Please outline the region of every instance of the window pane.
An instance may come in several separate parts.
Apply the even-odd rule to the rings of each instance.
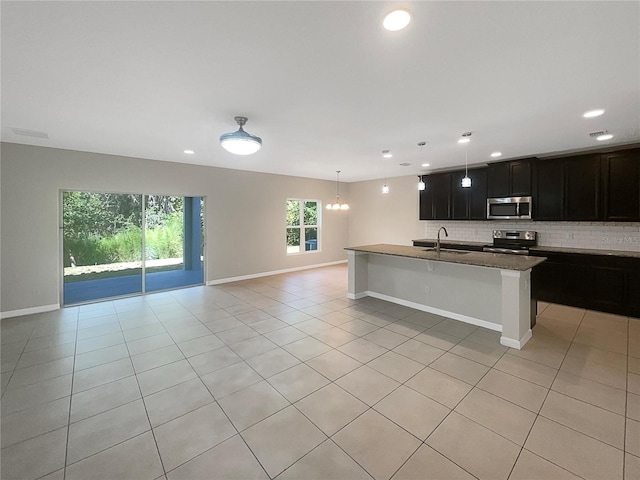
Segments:
[[[318,208],[317,202],[304,202],[304,225],[317,225],[317,206]]]
[[[299,207],[300,202],[297,200],[287,200],[287,226],[296,226],[300,224],[300,205]]]
[[[300,252],[300,228],[287,228],[286,236],[287,244],[287,253],[296,253]]]
[[[305,228],[305,251],[310,251],[318,249],[317,238],[318,229],[314,227],[315,228]]]

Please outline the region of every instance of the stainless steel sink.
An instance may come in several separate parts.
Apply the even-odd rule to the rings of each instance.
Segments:
[[[441,253],[454,254],[468,254],[473,252],[468,251],[464,251],[451,249],[447,249],[441,248],[440,251]],[[425,249],[424,250],[424,251],[431,252],[435,252],[437,248],[433,247],[429,247]]]

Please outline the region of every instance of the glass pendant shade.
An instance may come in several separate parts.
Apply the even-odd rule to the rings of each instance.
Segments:
[[[247,117],[240,117],[238,116],[234,118],[239,127],[239,129],[235,132],[224,134],[220,136],[220,143],[223,148],[233,154],[240,155],[249,155],[258,151],[262,145],[262,138],[250,134],[243,130],[243,126],[247,121]]]
[[[384,194],[388,194],[389,192],[389,188],[387,184],[384,184],[382,188],[382,193]]]
[[[461,183],[462,188],[470,188],[472,184],[472,179],[465,175],[464,179],[463,177]]]
[[[426,189],[426,185],[424,181],[423,181],[421,177],[419,177],[418,188],[419,191],[423,191]]]

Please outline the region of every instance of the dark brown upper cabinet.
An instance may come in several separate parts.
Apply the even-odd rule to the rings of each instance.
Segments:
[[[451,191],[452,174],[449,173],[435,175],[432,182],[433,188],[433,218],[436,220],[446,220],[451,219]]]
[[[498,197],[521,196],[527,196],[531,195],[532,159],[523,159],[517,160],[490,164],[488,168],[488,196],[492,198]]]
[[[457,220],[486,220],[487,178],[487,168],[472,169],[467,172],[472,181],[471,187],[467,188],[462,188],[461,183],[462,179],[465,175],[465,170],[452,172],[452,219]]]
[[[536,164],[534,169],[533,210],[533,218],[536,220],[560,220],[564,218],[565,199],[564,196],[565,192],[564,181],[565,175],[563,162],[555,160],[539,160]]]
[[[422,177],[425,184],[425,190],[420,191],[420,220],[447,220],[451,219],[451,187],[452,173],[426,175]]]
[[[534,170],[533,216],[535,220],[553,220],[594,221],[599,220],[601,212],[600,203],[600,154],[593,154],[553,159],[537,160]]]
[[[425,175],[420,178],[425,184],[425,189],[419,192],[419,220],[434,220],[433,211],[433,181],[434,175]]]
[[[468,188],[462,188],[461,183],[462,180],[465,175],[465,171],[460,171],[452,172],[452,214],[451,218],[455,220],[467,220],[469,217],[469,199]]]
[[[566,158],[563,160],[565,171],[565,210],[563,220],[578,221],[594,221],[601,220],[600,195],[600,154],[592,154]]]
[[[603,187],[604,221],[640,221],[640,149],[632,149],[619,152],[611,153],[602,155],[601,167]]]

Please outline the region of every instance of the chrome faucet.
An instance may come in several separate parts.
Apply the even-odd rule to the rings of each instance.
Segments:
[[[444,229],[445,237],[448,237],[448,233],[445,227],[440,227],[440,228],[438,231],[437,236],[436,251],[439,255],[440,251],[440,232]]]

